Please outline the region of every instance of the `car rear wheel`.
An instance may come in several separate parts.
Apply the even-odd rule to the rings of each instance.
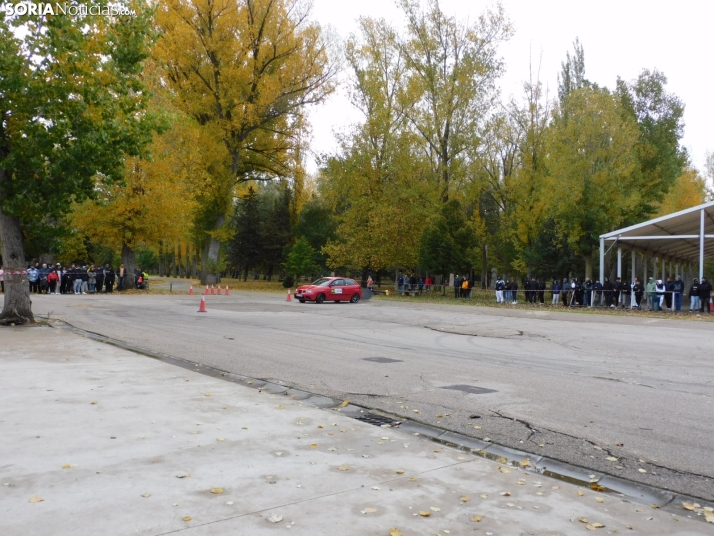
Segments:
[[[324,303],[325,297],[325,295],[323,294],[319,294],[316,298],[315,302],[318,304],[320,304]]]
[[[360,297],[358,293],[354,293],[351,298],[350,301],[352,303],[358,303],[360,299]]]

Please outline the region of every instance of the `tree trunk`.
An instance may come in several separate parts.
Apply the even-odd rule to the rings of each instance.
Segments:
[[[213,267],[218,265],[220,249],[220,242],[217,238],[211,237],[207,253],[207,257]],[[220,282],[220,275],[217,269],[213,270],[213,268],[210,274],[205,266],[204,269],[206,281],[206,284],[216,284]],[[215,230],[221,229],[225,223],[225,217],[221,214],[216,219]]]
[[[26,274],[16,274],[12,272],[26,272],[23,238],[19,217],[6,215],[0,208],[0,241],[2,245],[2,254],[5,272],[4,279],[5,292],[4,297],[4,306],[0,318],[0,325],[34,323],[34,318],[31,308],[30,292]]]
[[[592,252],[584,255],[585,261],[585,279],[593,280],[593,256]]]
[[[481,288],[484,289],[488,288],[488,247],[487,243],[484,243],[482,249],[482,259],[481,282]]]
[[[136,268],[136,262],[134,250],[124,243],[122,246],[122,264],[124,264],[125,272],[124,289],[133,289],[135,285],[134,276],[134,272]]]

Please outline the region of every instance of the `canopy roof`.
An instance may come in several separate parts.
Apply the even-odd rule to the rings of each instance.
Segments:
[[[617,243],[618,247],[627,246],[642,251],[646,251],[661,258],[668,257],[684,261],[698,262],[700,257],[700,242],[703,233],[703,257],[714,256],[714,223],[714,201],[694,207],[601,235],[600,239],[607,244]],[[704,218],[704,224],[702,230],[702,213]]]

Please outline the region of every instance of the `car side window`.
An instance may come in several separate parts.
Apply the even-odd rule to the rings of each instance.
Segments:
[[[330,286],[344,286],[344,280],[340,279],[337,279],[333,281]]]
[[[344,284],[348,286],[357,285],[356,281],[355,281],[351,279],[345,279],[344,282]]]

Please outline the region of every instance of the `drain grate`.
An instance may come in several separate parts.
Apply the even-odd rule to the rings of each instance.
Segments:
[[[369,358],[363,358],[363,360],[368,361],[380,363],[386,363],[403,362],[403,360],[394,359],[390,358],[382,357],[371,357]]]
[[[371,413],[368,413],[363,415],[357,416],[356,419],[363,422],[377,426],[381,426],[385,425],[396,426],[402,423],[391,418],[383,417],[383,416]]]
[[[442,389],[455,390],[465,392],[471,394],[482,394],[493,393],[497,392],[496,390],[467,385],[453,385],[442,387]]]

